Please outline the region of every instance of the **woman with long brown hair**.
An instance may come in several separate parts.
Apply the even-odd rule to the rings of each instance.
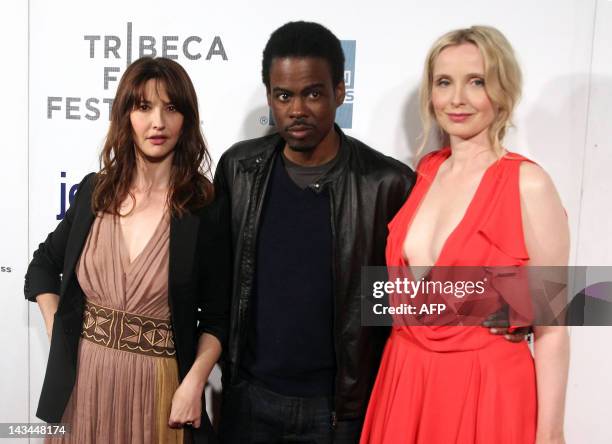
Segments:
[[[214,437],[203,403],[203,390],[212,367],[219,358],[226,330],[230,261],[229,236],[225,202],[216,199],[208,175],[211,161],[201,133],[196,93],[186,71],[174,61],[162,58],[141,58],[129,66],[121,79],[112,108],[110,126],[101,157],[101,171],[85,176],[67,216],[38,248],[26,274],[25,297],[39,304],[51,342],[48,366],[36,416],[48,422],[66,422],[72,429],[65,439],[77,443],[108,442],[208,442]]]

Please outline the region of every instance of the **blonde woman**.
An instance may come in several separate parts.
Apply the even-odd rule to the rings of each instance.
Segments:
[[[421,89],[421,109],[426,135],[434,119],[443,134],[444,148],[425,156],[419,164],[417,182],[407,201],[390,224],[386,255],[388,266],[492,266],[567,265],[569,242],[567,219],[552,181],[542,168],[520,155],[506,151],[501,144],[521,90],[521,73],[510,44],[499,31],[490,27],[474,26],[448,33],[436,41],[427,57]],[[482,327],[436,326],[395,326],[389,338],[369,405],[361,439],[361,443],[421,443],[432,444],[463,443],[564,443],[563,422],[568,363],[568,336],[564,327],[535,326],[535,359],[525,343],[512,343]]]

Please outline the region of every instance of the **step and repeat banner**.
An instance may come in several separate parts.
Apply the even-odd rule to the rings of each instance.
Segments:
[[[2,359],[0,380],[5,401],[0,408],[0,421],[33,421],[46,363],[48,343],[37,305],[22,302],[22,279],[31,253],[64,216],[80,180],[87,173],[98,169],[98,158],[109,123],[110,108],[121,75],[131,62],[142,56],[170,57],[186,68],[198,92],[203,131],[215,162],[232,143],[273,131],[261,75],[261,52],[271,32],[289,20],[308,20],[323,23],[341,39],[346,56],[347,100],[338,113],[338,122],[347,133],[414,167],[421,129],[418,114],[418,87],[426,53],[435,39],[446,31],[475,24],[493,25],[502,31],[514,46],[524,72],[524,93],[505,146],[537,161],[550,173],[561,195],[569,217],[572,239],[571,265],[612,265],[612,238],[608,229],[612,211],[606,202],[612,191],[609,167],[612,156],[612,132],[608,123],[612,102],[612,32],[606,24],[612,23],[612,2],[606,0],[468,1],[435,0],[427,2],[402,2],[387,0],[371,2],[312,0],[308,3],[231,1],[222,2],[174,1],[91,2],[30,0],[26,5],[14,0],[3,5],[3,41],[11,41],[3,67],[4,87],[10,102],[2,109],[3,156],[1,185],[4,191],[0,285],[5,295],[5,309],[2,313],[2,346],[9,359]],[[573,353],[566,422],[568,443],[603,443],[612,440],[612,432],[599,427],[609,416],[612,384],[603,373],[612,374],[612,353],[607,345],[612,339],[611,329],[572,329]],[[208,392],[219,390],[219,377],[215,372]],[[210,395],[208,409],[214,412],[219,396]]]

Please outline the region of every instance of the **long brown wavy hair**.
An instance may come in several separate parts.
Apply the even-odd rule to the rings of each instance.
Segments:
[[[120,81],[111,111],[111,121],[104,146],[100,156],[100,167],[92,197],[92,209],[94,213],[103,212],[120,215],[120,206],[128,196],[134,201],[130,188],[136,169],[136,156],[130,114],[145,98],[145,85],[149,80],[154,79],[163,84],[170,100],[184,118],[180,136],[174,149],[168,196],[168,207],[173,215],[180,216],[187,210],[203,207],[213,199],[214,190],[210,179],[211,158],[201,133],[197,97],[193,85],[187,73],[178,63],[166,58],[143,57],[135,61],[127,68]]]

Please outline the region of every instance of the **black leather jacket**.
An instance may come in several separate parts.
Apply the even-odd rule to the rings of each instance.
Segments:
[[[361,328],[360,289],[361,266],[384,266],[387,225],[404,202],[415,180],[415,175],[409,167],[370,148],[356,139],[346,136],[336,127],[341,137],[341,146],[336,163],[325,176],[311,186],[314,191],[329,193],[332,218],[331,222],[333,241],[333,278],[335,298],[334,331],[337,371],[335,383],[335,409],[337,420],[361,418],[364,414],[389,329],[377,327]],[[241,142],[230,148],[220,159],[214,180],[218,193],[227,193],[230,201],[234,263],[234,277],[231,306],[229,342],[225,350],[223,376],[224,384],[235,384],[245,343],[251,296],[255,273],[257,236],[265,193],[276,154],[283,148],[284,142],[278,134]]]

